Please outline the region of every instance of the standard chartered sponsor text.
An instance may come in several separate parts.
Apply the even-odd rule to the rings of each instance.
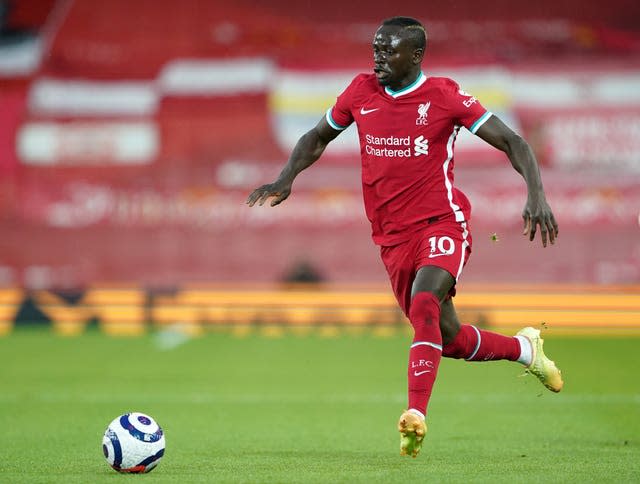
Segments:
[[[402,137],[391,136],[387,137],[377,137],[366,133],[365,138],[366,143],[365,150],[367,154],[380,157],[411,157],[411,141],[410,136]]]
[[[375,148],[367,144],[365,148],[367,154],[379,157],[384,157],[388,158],[395,157],[411,157],[411,148],[401,149],[379,148]]]

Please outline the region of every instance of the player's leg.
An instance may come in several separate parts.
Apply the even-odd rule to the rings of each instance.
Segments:
[[[509,360],[516,361],[520,359],[523,364],[530,364],[531,356],[531,345],[525,337],[511,337],[492,332],[479,329],[472,325],[460,324],[452,298],[447,298],[442,305],[440,325],[441,325],[444,344],[442,356],[452,358],[461,358],[471,361]]]
[[[414,331],[414,336],[409,353],[408,376],[408,410],[400,417],[398,428],[401,434],[401,454],[416,456],[420,449],[426,430],[425,417],[428,404],[436,378],[442,351],[442,338],[440,330],[440,304],[456,281],[451,274],[442,268],[434,266],[423,266],[417,272],[411,288],[411,303],[409,309],[409,319]]]
[[[412,287],[412,296],[409,311],[409,319],[414,331],[414,336],[409,355],[409,407],[420,411],[424,415],[436,376],[438,366],[442,353],[442,337],[440,325],[441,304],[455,283],[455,279],[445,270],[436,266],[423,266],[417,272]]]
[[[448,297],[441,305],[441,314],[440,323],[444,345],[443,346],[442,356],[452,358],[463,358],[469,361],[482,361],[507,360],[520,362],[549,389],[555,392],[561,391],[563,384],[560,370],[556,367],[555,363],[547,358],[543,350],[543,341],[538,330],[529,327],[519,331],[515,337],[505,336],[497,333],[479,329],[471,325],[461,325],[458,319],[452,299]]]
[[[451,297],[446,297],[441,306],[440,326],[443,342],[443,350],[448,344],[452,343],[461,330],[461,325],[454,307]],[[443,356],[445,356],[444,351],[443,352]]]
[[[381,246],[381,257],[388,273],[395,297],[404,314],[408,317],[412,301],[412,287],[415,276],[414,258],[416,247],[420,241],[416,238],[404,243],[392,246]],[[424,412],[406,410],[398,421],[398,429],[401,435],[401,454],[416,456],[422,444],[426,430],[424,418]]]

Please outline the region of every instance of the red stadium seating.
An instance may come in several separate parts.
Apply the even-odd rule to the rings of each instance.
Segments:
[[[461,78],[484,103],[522,132],[532,144],[544,166],[545,187],[562,225],[560,245],[544,252],[518,237],[524,186],[499,152],[461,139],[458,144],[458,182],[474,201],[474,255],[465,280],[519,282],[632,282],[640,278],[640,265],[636,234],[640,191],[639,137],[618,135],[622,130],[640,127],[639,63],[640,33],[631,19],[639,13],[637,2],[494,2],[484,4],[463,0],[440,6],[435,13],[422,1],[408,0],[400,13],[383,2],[370,2],[365,12],[355,4],[330,0],[318,6],[288,0],[220,2],[202,0],[18,1],[10,19],[11,28],[36,29],[42,50],[40,64],[28,74],[3,74],[0,61],[0,229],[0,282],[37,286],[77,286],[96,281],[125,281],[157,286],[199,281],[277,281],[299,261],[310,261],[330,281],[382,281],[386,279],[361,208],[357,152],[353,144],[332,152],[297,181],[292,201],[276,210],[248,209],[243,203],[250,188],[276,176],[298,134],[314,124],[352,73],[370,69],[370,39],[380,18],[405,13],[425,20],[430,37],[425,69]],[[495,231],[501,242],[490,242]]]

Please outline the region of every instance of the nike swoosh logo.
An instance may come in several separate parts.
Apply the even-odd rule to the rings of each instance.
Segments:
[[[451,254],[443,253],[439,253],[437,254],[431,254],[427,257],[429,258],[433,258],[443,256],[453,255]]]
[[[426,373],[430,373],[432,371],[430,370],[427,370],[423,371],[419,371],[421,372],[415,371],[414,372],[414,376],[416,376],[416,377]]]
[[[361,115],[365,115],[378,110],[381,108],[367,109],[363,108],[365,107],[361,107],[360,113]]]

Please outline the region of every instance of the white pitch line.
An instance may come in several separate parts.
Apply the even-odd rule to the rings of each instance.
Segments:
[[[403,404],[407,397],[403,394],[345,394],[323,395],[263,394],[228,395],[202,394],[162,394],[142,395],[134,397],[109,394],[71,394],[46,392],[26,395],[5,394],[0,395],[0,404],[19,403],[23,401],[50,403],[80,403],[85,404],[122,403],[126,404],[144,401],[166,404],[176,403],[183,404],[303,404],[319,403],[324,404]],[[520,394],[500,394],[434,395],[432,402],[450,404],[486,403],[519,404],[534,403],[537,398],[545,397],[545,404],[567,405],[640,404],[640,394],[567,394],[553,395],[545,391],[544,393]]]

